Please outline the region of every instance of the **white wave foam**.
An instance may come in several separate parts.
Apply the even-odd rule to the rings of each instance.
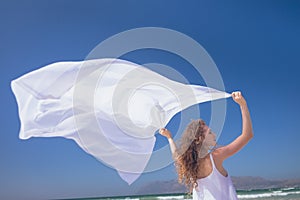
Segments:
[[[164,200],[175,199],[182,199],[180,200],[184,199],[184,198],[183,194],[182,196],[160,196],[156,198]]]
[[[300,191],[294,191],[286,192],[286,190],[281,190],[283,191],[278,190],[280,191],[273,191],[257,194],[250,194],[238,195],[238,198],[241,199],[247,199],[245,198],[249,199],[269,197],[280,196],[285,196],[295,194],[300,194]]]
[[[296,188],[292,187],[288,187],[290,188],[285,188],[281,189],[285,191],[286,190],[294,190]]]

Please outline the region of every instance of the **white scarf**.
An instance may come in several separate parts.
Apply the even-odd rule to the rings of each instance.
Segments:
[[[151,156],[155,142],[155,133],[160,127],[165,127],[175,114],[194,104],[222,98],[230,97],[230,94],[206,87],[193,85],[188,85],[173,81],[137,64],[119,59],[97,59],[78,62],[60,62],[54,63],[24,75],[17,79],[12,81],[11,86],[17,101],[21,125],[19,137],[24,140],[33,137],[63,137],[72,139],[85,151],[106,164],[116,169],[123,180],[130,184],[138,178],[145,168]]]

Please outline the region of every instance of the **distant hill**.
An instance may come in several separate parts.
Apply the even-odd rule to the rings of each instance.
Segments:
[[[276,180],[271,180],[260,177],[256,177],[247,176],[243,177],[231,177],[233,182],[233,183],[237,189],[238,190],[260,189],[276,188],[293,187],[300,187],[300,179],[296,179]]]
[[[255,177],[247,176],[245,177],[231,177],[234,184],[237,190],[263,189],[274,188],[295,187],[300,187],[300,179],[278,180],[270,180],[260,177]],[[138,195],[145,194],[155,194],[176,193],[183,193],[187,192],[187,189],[182,185],[177,182],[177,180],[171,180],[167,181],[157,181],[146,184],[140,187],[140,188],[137,192]]]

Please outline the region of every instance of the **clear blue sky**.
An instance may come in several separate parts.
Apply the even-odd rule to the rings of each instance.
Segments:
[[[116,171],[105,166],[79,148],[73,141],[62,138],[34,138],[22,141],[17,136],[20,127],[15,99],[10,88],[10,81],[26,73],[52,62],[66,60],[83,60],[96,45],[110,36],[129,29],[148,26],[169,28],[186,34],[201,44],[209,53],[217,65],[222,76],[227,91],[241,90],[247,99],[253,120],[255,136],[248,146],[236,155],[226,161],[225,166],[232,176],[260,176],[268,178],[300,178],[300,133],[299,129],[300,119],[299,91],[300,87],[299,71],[300,63],[300,2],[296,0],[277,0],[215,1],[140,1],[116,0],[66,1],[57,0],[49,1],[23,1],[8,0],[0,2],[0,30],[1,98],[0,183],[0,198],[29,198],[27,199],[103,196],[130,194],[143,185],[152,181],[176,179],[175,168],[171,165],[158,171],[142,175],[135,183],[129,186],[119,178]],[[229,99],[225,124],[219,143],[226,144],[236,137],[241,132],[241,121],[238,107]],[[138,57],[140,62],[158,62],[169,65],[179,70],[182,63],[178,62],[176,56],[157,51],[146,51],[127,56],[135,61]],[[191,71],[181,71],[191,83],[200,84],[199,79]],[[209,104],[199,105],[204,119],[209,119]],[[158,136],[158,146],[163,146],[166,142]],[[175,131],[176,125],[169,124],[168,128]]]

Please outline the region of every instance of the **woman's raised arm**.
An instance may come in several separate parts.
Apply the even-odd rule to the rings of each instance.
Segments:
[[[175,160],[177,156],[176,150],[177,148],[175,143],[172,137],[172,135],[169,130],[168,130],[165,128],[161,128],[160,130],[159,128],[159,133],[168,139],[168,140],[170,147],[173,159]]]
[[[233,100],[237,103],[240,107],[242,118],[242,131],[241,135],[237,137],[234,141],[227,145],[219,149],[219,156],[221,156],[223,160],[229,157],[236,153],[240,150],[252,139],[253,135],[252,124],[251,119],[246,100],[244,98],[241,93],[242,92],[233,92],[232,95]]]

